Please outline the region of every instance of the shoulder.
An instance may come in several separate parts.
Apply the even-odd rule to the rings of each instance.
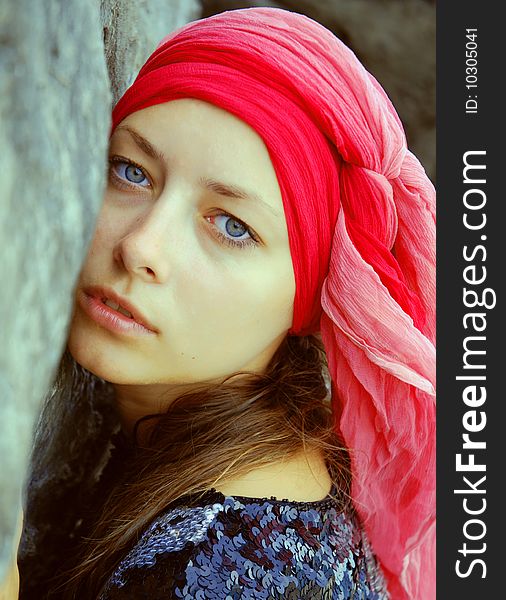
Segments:
[[[353,515],[338,508],[335,500],[329,499],[313,502],[293,502],[274,499],[225,496],[216,490],[210,490],[202,506],[183,506],[172,509],[159,516],[145,532],[137,544],[120,563],[107,585],[101,599],[128,598],[214,598],[222,600],[226,597],[240,598],[247,590],[252,598],[293,598],[332,597],[332,590],[337,586],[343,594],[341,598],[349,598],[354,586],[362,585],[366,567],[365,560],[363,573],[356,567],[363,552],[360,533]],[[362,598],[380,599],[377,595],[361,595]]]
[[[332,485],[332,481],[321,449],[312,449],[308,448],[284,459],[262,466],[258,466],[242,475],[221,483],[219,488],[222,493],[232,496],[251,497],[261,496],[283,498],[289,498],[294,501],[303,502],[317,501],[326,498]]]

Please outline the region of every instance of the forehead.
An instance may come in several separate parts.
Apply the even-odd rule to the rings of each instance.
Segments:
[[[194,98],[185,98],[151,106],[131,114],[121,122],[115,132],[114,136],[128,139],[131,135],[123,128],[128,127],[134,129],[147,139],[158,152],[160,158],[174,168],[179,167],[208,178],[214,178],[218,174],[232,183],[250,188],[254,188],[269,196],[281,197],[278,181],[265,143],[255,130],[235,115],[212,104]]]

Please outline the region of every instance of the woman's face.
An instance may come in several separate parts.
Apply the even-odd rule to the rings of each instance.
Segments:
[[[109,182],[95,231],[76,289],[76,302],[69,333],[68,348],[78,363],[107,381],[126,385],[170,384],[214,381],[241,369],[262,372],[292,324],[295,284],[281,194],[268,152],[260,136],[239,118],[211,104],[195,99],[180,99],[139,110],[122,121],[111,137]],[[85,288],[96,285],[107,286],[134,304],[158,332],[150,335],[135,335],[112,331],[96,322],[78,302]],[[257,197],[237,198],[227,186],[236,186]],[[142,142],[141,136],[157,151],[158,157],[151,156]]]

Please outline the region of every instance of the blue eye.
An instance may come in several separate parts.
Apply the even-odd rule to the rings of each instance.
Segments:
[[[215,219],[217,220],[222,219],[224,220],[225,232],[234,238],[239,239],[246,234],[249,236],[248,228],[241,222],[228,215],[218,215]]]
[[[244,223],[230,214],[225,212],[219,212],[221,213],[204,218],[213,225],[213,233],[220,241],[229,246],[235,248],[242,248],[261,245],[260,239],[256,236],[255,232]],[[109,158],[110,170],[110,177],[114,179],[117,187],[134,189],[139,187],[144,188],[150,187],[151,183],[144,170],[141,166],[130,160],[122,156],[114,155]],[[145,180],[147,185],[141,184]]]
[[[110,166],[115,178],[123,182],[131,183],[134,186],[149,187],[149,181],[146,176],[143,169],[137,164],[118,156],[114,156],[109,159]],[[148,186],[142,184],[143,180],[146,180]]]
[[[227,213],[221,213],[213,216],[206,217],[206,219],[215,226],[215,235],[223,242],[227,245],[234,247],[241,248],[249,246],[256,246],[261,243],[256,236],[246,224]]]

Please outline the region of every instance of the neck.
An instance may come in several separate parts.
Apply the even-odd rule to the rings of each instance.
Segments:
[[[202,387],[202,383],[186,383],[182,384],[142,384],[136,385],[114,384],[116,406],[119,414],[121,426],[123,431],[128,438],[132,438],[136,422],[144,416],[166,412],[174,400],[175,400],[182,394]]]

